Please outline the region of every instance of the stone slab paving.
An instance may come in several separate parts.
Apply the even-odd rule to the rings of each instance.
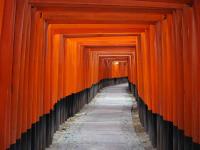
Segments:
[[[46,150],[142,150],[146,149],[141,142],[136,133],[133,127],[133,123],[132,118],[131,109],[133,105],[134,99],[128,91],[128,84],[122,84],[120,85],[107,87],[101,90],[93,100],[90,104],[86,105],[78,114],[71,118],[62,125],[60,127],[59,131],[56,132],[53,139],[53,144]]]

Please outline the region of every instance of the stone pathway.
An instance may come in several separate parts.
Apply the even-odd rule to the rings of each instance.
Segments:
[[[101,90],[89,105],[87,105],[82,109],[80,113],[71,118],[66,122],[62,125],[60,127],[59,131],[56,132],[54,136],[53,143],[47,150],[146,150],[145,146],[141,139],[135,131],[132,119],[131,109],[133,104],[135,101],[134,99],[128,91],[128,84],[122,84],[120,85],[107,87]]]

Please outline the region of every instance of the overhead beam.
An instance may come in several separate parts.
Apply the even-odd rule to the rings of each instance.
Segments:
[[[99,6],[99,5],[104,6],[127,6],[137,8],[171,8],[175,9],[179,8],[183,8],[185,4],[190,3],[191,3],[191,0],[152,0],[72,0],[41,0],[29,0],[30,4],[31,4],[34,6],[47,6],[45,7],[52,6],[60,6],[73,5],[71,4],[82,6],[86,5]]]
[[[149,25],[145,24],[50,24],[48,28],[52,33],[53,34],[63,34],[67,35],[78,34],[138,34],[145,31],[145,30],[149,28]]]
[[[77,24],[86,24],[84,23],[93,24],[135,24],[144,24],[144,23],[148,24],[152,24],[164,19],[166,15],[165,14],[153,13],[141,13],[121,12],[105,12],[107,11],[101,12],[94,12],[89,10],[87,11],[83,11],[80,9],[76,9],[78,10],[74,10],[60,11],[61,10],[55,11],[44,11],[42,12],[42,16],[48,23],[53,24],[51,23],[58,24],[72,24],[70,23]]]

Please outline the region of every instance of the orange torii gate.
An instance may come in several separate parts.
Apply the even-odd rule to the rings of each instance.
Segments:
[[[97,92],[98,74],[90,69],[90,79],[87,75],[84,64],[87,64],[89,71],[89,66],[94,66],[98,71],[99,58],[102,52],[94,48],[87,48],[97,46],[117,46],[122,47],[135,46],[135,69],[129,67],[129,72],[133,72],[137,78],[129,77],[130,82],[137,90],[136,96],[139,102],[140,110],[140,117],[143,124],[149,131],[151,140],[156,147],[162,150],[166,148],[181,149],[199,149],[200,139],[199,84],[200,86],[199,71],[199,56],[200,12],[200,2],[196,0],[120,0],[116,1],[80,0],[69,1],[63,0],[0,0],[0,117],[0,150],[11,148],[18,146],[17,149],[43,149],[51,143],[53,132],[57,127],[61,123],[81,107],[86,101],[86,93],[90,93],[90,99]],[[67,111],[62,104],[65,104],[75,109],[69,109],[68,116],[62,115],[65,113],[56,114],[55,110]],[[53,114],[57,115],[63,119],[52,122]],[[38,133],[39,128],[43,131],[47,131],[48,139],[44,138],[44,132]],[[113,50],[113,55],[111,51],[109,57],[113,56],[116,50]],[[134,62],[130,57],[127,63]],[[76,102],[76,106],[72,106],[72,101]],[[81,106],[79,100],[83,98]],[[154,125],[157,121],[158,125]],[[32,135],[29,131],[33,131]],[[129,40],[132,38],[136,40]],[[32,142],[30,138],[34,139]]]

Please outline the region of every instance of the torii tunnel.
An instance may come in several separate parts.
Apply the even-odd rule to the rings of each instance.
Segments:
[[[128,82],[127,86],[137,103],[137,108],[141,124],[148,135],[153,147],[159,150],[200,150],[200,0],[194,0],[0,0],[0,150],[42,150],[49,147],[52,143],[54,134],[64,122],[66,122],[77,113],[86,105],[88,105],[100,90],[106,87]]]

